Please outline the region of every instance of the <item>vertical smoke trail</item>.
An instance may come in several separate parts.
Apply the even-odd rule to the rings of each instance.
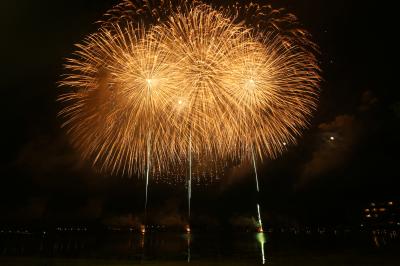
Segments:
[[[258,194],[260,190],[259,189],[258,175],[257,173],[256,162],[254,152],[253,147],[251,148],[252,156],[253,166],[255,174],[256,186],[256,187]]]
[[[260,190],[259,185],[258,176],[255,157],[253,146],[251,148],[252,156],[253,166],[255,175],[256,185],[257,192],[259,195]],[[258,217],[259,229],[262,233],[263,230],[262,221],[260,210],[260,205],[261,204],[257,203],[257,209]]]
[[[189,168],[188,185],[188,217],[190,220],[191,212],[191,192],[192,174],[192,159],[191,142],[191,135],[190,133],[189,140],[189,150],[188,155],[189,153]]]
[[[145,203],[144,210],[145,218],[144,216],[145,222],[146,224],[147,220],[147,212],[148,192],[149,179],[150,169],[150,151],[151,131],[148,132],[147,145],[147,149],[146,168],[146,178],[145,197]],[[147,97],[149,98],[151,97],[152,87],[151,89],[152,84],[152,80],[150,79],[146,79],[147,85]]]
[[[260,211],[260,206],[257,202],[258,221],[259,223],[259,229],[262,233],[263,229],[262,220],[261,218]]]
[[[190,226],[191,206],[191,193],[192,173],[192,144],[191,131],[189,136],[188,155],[189,166],[188,177],[188,224],[186,229],[187,233],[186,238],[187,236],[187,262],[189,263],[191,260],[191,248],[190,250],[191,244]]]
[[[146,175],[146,179],[145,196],[145,204],[144,209],[145,215],[145,219],[146,221],[147,211],[148,193],[149,178],[150,168],[150,141],[151,135],[149,132],[149,136],[147,140],[147,154]]]

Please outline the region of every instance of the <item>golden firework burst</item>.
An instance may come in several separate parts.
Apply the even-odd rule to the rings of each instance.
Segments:
[[[184,163],[190,155],[199,161],[212,162],[223,160],[248,160],[254,151],[260,156],[275,157],[285,149],[286,143],[293,143],[306,125],[316,105],[320,76],[313,43],[306,32],[298,28],[297,21],[292,15],[277,16],[277,12],[266,6],[254,5],[212,6],[196,1],[174,5],[169,1],[150,1],[135,3],[125,1],[108,12],[98,31],[87,37],[83,43],[78,45],[74,57],[66,61],[66,74],[60,84],[70,90],[59,97],[65,106],[61,112],[73,144],[85,158],[90,160],[102,170],[131,175],[144,173],[151,163],[152,172],[168,172]]]

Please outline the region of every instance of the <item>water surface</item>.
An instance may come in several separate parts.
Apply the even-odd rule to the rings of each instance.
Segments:
[[[31,233],[25,232],[0,234],[0,265],[135,265],[139,264],[152,265],[216,265],[299,265],[400,265],[400,248],[397,232],[383,231],[378,231],[374,233],[370,232],[295,233],[291,232],[281,233],[200,233],[152,232],[144,234],[137,232],[120,232],[95,233],[80,232],[68,233],[52,232]]]

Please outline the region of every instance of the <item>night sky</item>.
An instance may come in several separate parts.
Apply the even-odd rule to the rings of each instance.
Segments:
[[[361,217],[362,207],[372,201],[389,200],[400,200],[399,155],[400,103],[397,79],[397,48],[394,9],[389,3],[361,1],[284,0],[271,2],[274,7],[283,7],[296,15],[319,46],[323,80],[319,105],[309,129],[305,131],[297,146],[291,148],[278,159],[264,162],[259,171],[262,192],[259,198],[266,224],[307,224],[350,225],[357,224]],[[60,107],[55,100],[60,90],[57,86],[62,70],[63,59],[71,54],[74,44],[96,29],[96,22],[108,8],[119,2],[112,0],[49,0],[35,1],[22,0],[1,2],[1,109],[0,224],[37,224],[46,225],[76,223],[135,224],[143,213],[144,197],[144,183],[142,178],[110,176],[96,174],[87,163],[81,161],[70,145],[57,115]],[[241,165],[229,170],[219,183],[195,185],[193,193],[193,219],[199,223],[211,225],[239,224],[250,217],[256,215],[255,203],[257,199],[253,174],[249,166]],[[150,183],[149,216],[153,222],[172,224],[184,222],[186,211],[186,197],[184,186],[155,185]]]

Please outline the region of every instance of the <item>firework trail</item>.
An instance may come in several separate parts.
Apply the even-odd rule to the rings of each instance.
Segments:
[[[257,170],[256,163],[256,161],[253,149],[252,150],[252,160],[255,177],[257,194],[257,198],[259,198],[260,189]],[[260,208],[260,204],[258,201],[256,205],[257,209],[258,224],[258,228],[259,232],[263,232],[263,227],[261,213]]]
[[[191,145],[191,134],[189,137],[189,167],[188,184],[188,214],[189,222],[190,224],[191,208],[192,184],[192,162]]]
[[[151,135],[150,132],[148,137],[147,144],[147,158],[146,175],[145,193],[145,206],[144,204],[145,219],[146,221],[147,212],[148,194],[149,177],[150,173],[150,146]]]

